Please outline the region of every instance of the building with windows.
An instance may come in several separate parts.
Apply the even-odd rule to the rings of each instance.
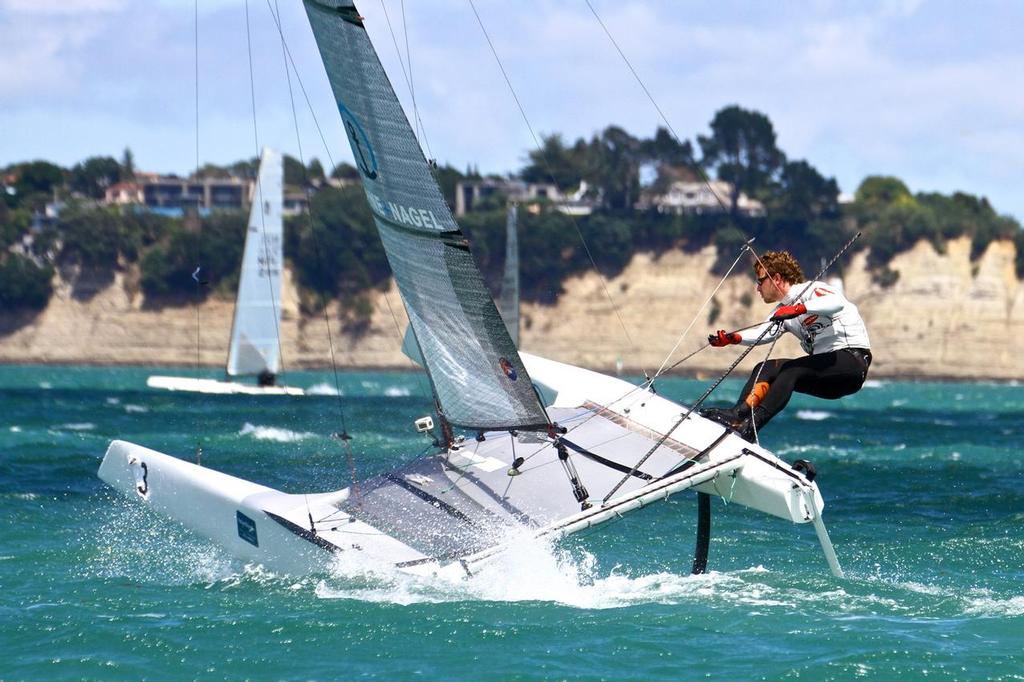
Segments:
[[[455,196],[455,206],[456,216],[461,216],[491,202],[490,208],[502,206],[507,202],[523,205],[533,212],[539,209],[540,204],[547,202],[553,205],[555,210],[572,215],[587,215],[593,211],[593,203],[582,197],[586,192],[586,184],[582,182],[580,191],[574,194],[563,194],[555,183],[529,183],[521,180],[488,178],[481,180],[463,181],[456,183]]]
[[[106,204],[125,205],[141,205],[151,210],[171,215],[182,215],[188,208],[204,212],[215,210],[242,210],[250,204],[255,183],[251,180],[233,177],[217,178],[186,179],[173,176],[139,173],[134,181],[116,183],[106,190],[105,200]]]
[[[729,182],[718,180],[704,181],[678,181],[671,183],[667,192],[652,197],[649,202],[658,212],[680,214],[704,214],[728,212],[730,208],[733,185]],[[743,215],[752,216],[762,216],[766,213],[763,204],[740,193],[736,209]]]

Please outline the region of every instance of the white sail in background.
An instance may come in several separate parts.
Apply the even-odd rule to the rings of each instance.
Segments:
[[[283,157],[273,150],[265,149],[262,155],[248,223],[226,373],[232,376],[246,375],[277,374],[280,367],[279,331],[281,310],[281,272],[283,256],[282,249]]]

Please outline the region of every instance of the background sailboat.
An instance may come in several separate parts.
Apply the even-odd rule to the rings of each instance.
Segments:
[[[281,273],[283,261],[283,160],[281,154],[269,149],[263,149],[257,180],[249,216],[234,315],[226,373],[230,377],[254,376],[257,382],[253,384],[186,377],[152,376],[147,379],[147,385],[154,388],[207,393],[267,395],[304,395],[302,388],[275,385],[281,365],[279,335],[281,312]]]
[[[131,443],[114,440],[105,456],[98,475],[113,487],[213,539],[238,556],[293,573],[321,569],[332,555],[351,554],[413,572],[465,576],[510,547],[509,536],[555,537],[587,529],[691,488],[798,523],[813,523],[834,574],[841,574],[821,518],[823,502],[814,479],[762,448],[642,386],[517,351],[434,178],[353,4],[344,0],[305,0],[305,5],[374,218],[411,322],[412,334],[431,385],[440,429],[435,431],[431,417],[416,421],[418,429],[435,434],[435,452],[345,489],[323,494],[293,495],[210,470]],[[454,433],[460,427],[473,439]]]

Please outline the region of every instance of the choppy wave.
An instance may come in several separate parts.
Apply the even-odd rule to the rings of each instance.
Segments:
[[[62,424],[56,427],[57,429],[75,431],[90,431],[95,429],[96,425],[91,422],[77,422],[73,423]]]
[[[297,442],[317,435],[309,432],[298,432],[283,428],[257,425],[246,422],[238,433],[241,436],[250,436],[258,440],[265,440],[286,443]]]
[[[833,413],[826,411],[813,410],[803,409],[796,412],[796,418],[804,420],[815,421],[821,421],[833,417]]]
[[[305,391],[307,395],[331,396],[344,395],[336,387],[326,382],[321,382],[309,387]]]

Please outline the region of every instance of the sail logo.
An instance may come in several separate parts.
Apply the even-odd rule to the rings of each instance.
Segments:
[[[516,381],[518,377],[517,373],[511,362],[504,357],[499,357],[499,365],[504,375],[512,381]]]
[[[371,180],[375,180],[378,176],[378,167],[374,152],[365,131],[353,114],[340,100],[338,105],[344,126],[351,145],[355,162],[357,166],[364,176]]]
[[[434,213],[427,209],[405,206],[383,199],[367,189],[366,195],[374,213],[391,221],[414,227],[432,229],[440,232],[442,229]]]

